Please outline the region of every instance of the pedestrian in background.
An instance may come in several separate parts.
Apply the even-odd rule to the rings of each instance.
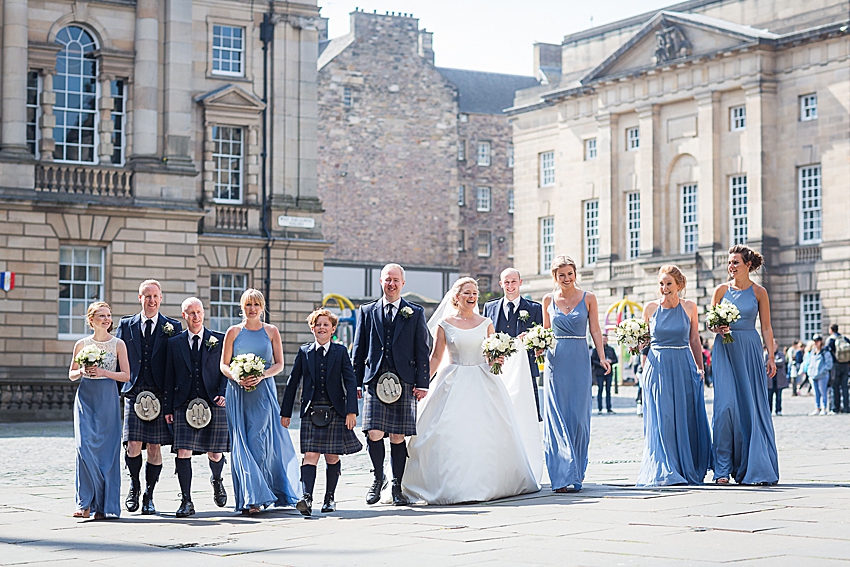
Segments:
[[[827,386],[833,364],[831,355],[824,347],[824,341],[822,336],[818,334],[813,337],[812,346],[803,363],[803,369],[808,378],[810,383],[815,391],[815,396],[816,408],[808,415],[825,415],[828,413],[827,398]]]
[[[600,361],[596,348],[591,348],[591,364],[595,381],[597,385],[597,399],[598,413],[602,414],[603,408],[603,387],[604,389],[607,413],[613,413],[611,397],[612,372],[606,372]],[[611,367],[618,362],[618,358],[614,349],[608,343],[608,335],[603,333],[602,338],[605,358]]]
[[[829,408],[836,413],[850,413],[850,394],[848,390],[848,374],[850,370],[850,340],[839,333],[839,328],[838,324],[831,324],[830,329],[830,336],[826,343],[826,347],[833,359],[833,366],[830,385],[831,385],[832,399]]]
[[[769,379],[769,388],[768,392],[771,413],[775,411],[775,415],[782,415],[782,390],[788,387],[787,364],[785,356],[777,343],[774,339],[773,344],[773,352],[772,356],[776,366],[776,373],[773,377]],[[767,364],[767,359],[770,354],[765,346],[764,354],[765,360],[765,364]]]

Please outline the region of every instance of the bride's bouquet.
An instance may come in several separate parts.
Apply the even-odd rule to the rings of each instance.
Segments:
[[[508,357],[516,352],[516,346],[513,337],[505,333],[494,333],[485,339],[482,344],[483,355],[491,362],[500,357]],[[497,376],[502,373],[502,365],[497,362],[492,362],[490,371]]]
[[[99,366],[103,362],[106,352],[94,345],[89,345],[82,348],[74,358],[74,361],[81,367],[86,367]]]
[[[710,329],[725,326],[729,326],[740,319],[741,315],[737,307],[732,303],[724,299],[721,303],[706,308],[706,326]],[[722,344],[728,344],[734,342],[731,332],[722,335]]]
[[[618,344],[627,348],[632,356],[639,353],[641,346],[645,345],[650,339],[650,333],[649,328],[646,322],[642,320],[632,318],[624,320],[618,324],[615,330],[615,337]]]
[[[230,363],[230,371],[234,378],[241,384],[244,379],[251,377],[262,377],[265,369],[265,360],[251,353],[235,356]],[[246,392],[254,391],[257,386],[246,387],[242,385]]]
[[[525,335],[523,343],[526,350],[531,350],[535,352],[550,349],[555,345],[555,337],[552,328],[546,328],[536,323]],[[541,354],[535,357],[535,362],[538,364],[545,362],[545,354]]]

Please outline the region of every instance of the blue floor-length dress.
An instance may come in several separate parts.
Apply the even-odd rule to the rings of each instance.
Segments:
[[[226,396],[226,410],[229,432],[232,445],[230,458],[236,510],[241,511],[254,507],[295,505],[299,491],[299,462],[287,429],[280,424],[276,388],[274,378],[261,380],[254,391],[248,392],[232,380],[228,381]],[[272,364],[273,358],[272,344],[264,328],[254,331],[243,328],[233,342],[233,357],[244,354],[252,353],[266,361],[266,369]]]
[[[592,394],[592,376],[590,356],[586,340],[588,313],[585,301],[586,291],[577,306],[568,314],[562,313],[553,300],[548,309],[557,344],[546,353],[547,362],[544,374],[544,446],[546,463],[553,491],[572,485],[575,490],[581,489],[588,462]]]
[[[689,344],[691,322],[681,303],[675,307],[666,309],[659,306],[650,319],[651,347],[648,354],[643,376],[644,450],[641,468],[637,482],[637,486],[661,486],[681,484],[702,484],[710,464],[711,454],[711,438],[705,406],[702,377],[698,372]]]
[[[81,510],[89,509],[92,516],[98,512],[117,519],[120,515],[122,419],[121,421],[119,392],[114,380],[106,378],[90,378],[83,375],[76,393],[74,407],[74,422],[76,457],[76,471],[75,480],[77,508]],[[99,342],[88,336],[84,341],[84,346],[94,345],[107,353],[101,366],[105,370],[114,372],[117,368],[116,348],[118,339],[113,337],[110,341]]]
[[[758,302],[753,285],[743,290],[727,289],[723,299],[736,305],[742,317],[730,326],[734,343],[723,344],[721,336],[717,335],[712,352],[713,375],[715,392],[713,418],[715,479],[732,477],[740,484],[773,484],[780,480],[775,436],[768,398],[768,382],[763,355],[762,340],[755,328],[758,311]]]

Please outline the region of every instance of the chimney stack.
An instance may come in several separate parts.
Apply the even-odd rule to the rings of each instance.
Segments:
[[[434,59],[435,59],[432,42],[433,38],[433,33],[429,32],[425,29],[419,30],[419,55],[434,65]]]

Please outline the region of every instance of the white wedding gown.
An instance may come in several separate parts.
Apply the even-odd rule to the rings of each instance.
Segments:
[[[419,403],[416,436],[411,437],[408,446],[409,458],[403,480],[403,490],[409,498],[437,505],[484,501],[540,491],[540,485],[528,457],[523,438],[523,429],[518,422],[510,396],[501,379],[490,372],[481,352],[481,345],[490,322],[486,320],[475,328],[467,330],[459,329],[444,321],[439,322],[445,333],[450,362],[438,372],[426,398]]]
[[[516,419],[532,470],[538,483],[542,481],[544,465],[544,457],[540,423],[538,417],[537,406],[531,385],[533,383],[526,353],[523,349],[506,359],[500,376],[511,399]]]

